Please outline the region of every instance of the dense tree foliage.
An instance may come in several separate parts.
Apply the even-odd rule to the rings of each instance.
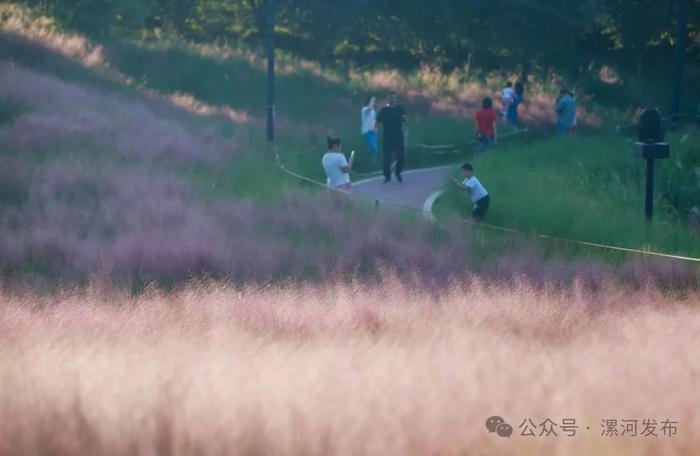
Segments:
[[[520,68],[525,72],[546,71],[554,66],[560,71],[585,72],[611,64],[637,74],[643,73],[645,63],[670,56],[675,37],[676,0],[465,0],[278,0],[278,40],[280,47],[328,64],[339,63],[362,66],[383,63],[405,68],[425,63],[451,68],[473,65],[483,69]],[[260,44],[263,39],[267,0],[25,0],[30,4],[53,16],[66,26],[97,36],[124,34],[139,36],[158,30],[202,42],[222,40]],[[688,0],[688,54],[694,59],[700,58],[700,0]]]

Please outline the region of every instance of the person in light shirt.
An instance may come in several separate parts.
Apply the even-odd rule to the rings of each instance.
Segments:
[[[506,85],[502,92],[501,99],[501,103],[502,109],[501,114],[504,121],[507,120],[507,116],[515,97],[515,91],[513,87],[513,83],[511,81],[507,81]]]
[[[349,162],[342,152],[341,140],[338,138],[327,137],[327,143],[328,150],[323,156],[322,163],[327,179],[327,186],[336,190],[351,191],[350,173],[354,159],[351,155]]]
[[[375,110],[375,97],[369,96],[365,100],[364,106],[361,110],[361,134],[365,139],[370,149],[370,156],[372,163],[376,163],[378,152],[377,129],[376,122],[377,114]]]
[[[462,168],[464,180],[461,182],[455,178],[451,178],[457,188],[470,194],[471,199],[474,204],[474,208],[472,212],[472,216],[475,221],[480,221],[484,219],[488,211],[490,203],[490,197],[488,192],[474,175],[474,170],[472,164],[465,164]]]

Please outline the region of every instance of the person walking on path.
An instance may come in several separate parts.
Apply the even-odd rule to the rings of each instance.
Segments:
[[[378,144],[376,130],[376,122],[377,114],[374,108],[375,102],[375,98],[369,95],[365,100],[363,107],[361,110],[361,133],[368,145],[370,150],[370,156],[372,163],[376,163],[378,152]]]
[[[555,110],[557,117],[557,124],[556,128],[558,136],[564,136],[569,135],[572,131],[576,117],[576,103],[569,90],[565,89],[562,89],[555,105]]]
[[[401,173],[403,171],[405,159],[405,145],[403,124],[407,121],[406,111],[401,105],[397,104],[397,93],[392,91],[388,96],[388,105],[382,108],[377,117],[376,122],[382,126],[383,138],[383,165],[384,183],[391,182],[391,166],[394,159],[396,160],[395,176],[399,182],[403,181]]]
[[[518,127],[519,119],[518,109],[520,104],[524,103],[524,86],[522,82],[516,82],[515,89],[513,99],[508,108],[507,114],[507,118],[511,125],[516,128]]]
[[[476,113],[475,117],[476,139],[478,152],[485,152],[492,144],[496,144],[497,140],[497,132],[496,125],[498,118],[497,114],[493,109],[493,100],[489,97],[485,97],[482,102],[482,108]]]
[[[502,109],[501,114],[504,121],[507,120],[509,111],[512,104],[515,96],[515,92],[511,81],[507,81],[506,85],[502,92],[501,99],[501,105]]]
[[[452,178],[453,183],[459,190],[468,192],[474,205],[472,213],[472,218],[476,221],[482,221],[485,217],[488,211],[490,203],[490,197],[488,192],[474,175],[474,170],[472,165],[468,163],[462,166],[462,170],[464,179],[461,183],[457,178]]]
[[[353,155],[348,162],[342,151],[342,147],[341,140],[338,138],[327,137],[327,144],[328,150],[323,156],[322,163],[327,179],[327,185],[329,188],[346,191],[351,191],[350,173],[354,159]]]

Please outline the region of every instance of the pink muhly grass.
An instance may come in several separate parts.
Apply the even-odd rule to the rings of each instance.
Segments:
[[[189,285],[169,294],[153,288],[136,297],[108,287],[92,287],[45,296],[22,292],[0,294],[0,351],[2,386],[0,397],[0,454],[126,454],[141,453],[223,454],[461,454],[465,453],[541,455],[640,454],[697,454],[699,358],[687,347],[700,336],[697,292],[683,299],[668,297],[652,288],[637,291],[609,283],[596,293],[576,285],[567,290],[534,288],[524,283],[494,286],[477,279],[443,289],[438,296],[404,284],[398,277],[384,276],[380,285],[341,284],[234,288],[214,282]],[[630,438],[602,438],[600,424],[606,418],[677,420],[678,435]],[[538,423],[547,419],[575,418],[579,427],[577,437],[526,438],[520,435],[519,423],[529,417]],[[508,440],[487,433],[484,420],[495,413],[505,417],[516,431]]]
[[[529,241],[518,239],[495,259],[488,249],[457,225],[442,233],[428,223],[409,221],[395,213],[368,213],[349,200],[332,195],[287,194],[280,202],[260,204],[247,201],[205,201],[193,194],[190,186],[173,176],[176,166],[204,161],[216,167],[242,151],[238,136],[223,142],[210,130],[187,127],[187,117],[158,101],[59,80],[7,62],[0,62],[0,96],[10,97],[25,111],[0,129],[0,146],[12,152],[16,158],[5,160],[0,172],[0,269],[9,277],[18,278],[16,274],[81,284],[91,276],[108,277],[120,283],[149,282],[173,284],[195,277],[211,277],[260,283],[275,280],[336,280],[339,276],[376,283],[385,269],[401,275],[404,279],[435,290],[476,275],[491,281],[511,282],[522,278],[541,288],[553,283],[564,287],[576,280],[594,288],[613,278],[641,287],[650,281],[662,286],[685,287],[697,285],[697,272],[685,264],[635,260],[617,269],[593,260],[570,262],[545,258],[540,249],[524,247]]]
[[[109,152],[115,151],[127,160],[154,161],[179,164],[197,161],[213,161],[221,158],[224,153],[229,157],[239,149],[237,142],[216,140],[212,134],[191,131],[184,127],[180,118],[176,123],[171,113],[164,116],[162,103],[156,100],[136,102],[126,95],[93,88],[88,88],[30,71],[16,65],[0,61],[0,97],[8,97],[28,109],[15,120],[12,125],[0,131],[0,145],[18,150],[24,150],[50,146],[66,149],[85,148],[85,142]]]
[[[112,165],[79,164],[66,161],[36,166],[19,207],[9,201],[0,220],[0,268],[7,272],[18,269],[70,281],[82,281],[94,274],[108,276],[119,282],[144,281],[175,283],[194,277],[213,277],[260,282],[283,279],[298,280],[331,280],[340,275],[375,282],[383,268],[399,273],[404,279],[439,289],[454,281],[478,275],[488,280],[509,282],[521,277],[541,287],[551,284],[566,286],[576,279],[594,288],[614,278],[641,287],[650,280],[661,286],[687,287],[696,284],[692,266],[650,261],[630,263],[618,271],[594,260],[568,262],[544,258],[540,252],[515,246],[496,259],[489,257],[488,246],[481,246],[457,226],[443,233],[424,221],[409,224],[396,213],[370,213],[337,195],[312,196],[292,193],[277,203],[256,204],[250,201],[203,201],[193,195],[186,183],[144,167],[137,171]]]

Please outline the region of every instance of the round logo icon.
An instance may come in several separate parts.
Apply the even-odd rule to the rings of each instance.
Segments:
[[[500,423],[496,428],[496,433],[501,437],[509,437],[513,434],[513,430],[512,426],[506,423]]]
[[[505,423],[505,420],[499,416],[493,416],[489,418],[488,418],[486,422],[486,427],[490,433],[496,432],[499,425]]]

